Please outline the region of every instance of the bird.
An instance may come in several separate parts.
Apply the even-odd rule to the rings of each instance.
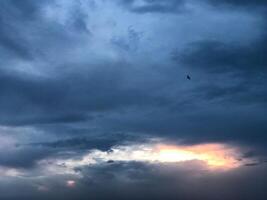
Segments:
[[[191,80],[191,78],[188,74],[187,76],[187,79],[190,80]]]

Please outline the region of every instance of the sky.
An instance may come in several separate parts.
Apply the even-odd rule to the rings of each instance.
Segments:
[[[267,97],[267,0],[99,0],[0,0],[0,200],[7,200],[95,200],[115,199],[120,200],[226,200],[266,200],[267,170],[267,119],[266,115]]]

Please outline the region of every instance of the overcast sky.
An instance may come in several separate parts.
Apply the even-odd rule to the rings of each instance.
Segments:
[[[112,199],[155,200],[159,199],[204,200],[266,200],[267,170],[267,38],[267,0],[67,0],[0,0],[0,200],[33,200],[40,199],[63,200]]]

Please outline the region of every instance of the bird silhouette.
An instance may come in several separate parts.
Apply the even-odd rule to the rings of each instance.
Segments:
[[[191,78],[188,74],[187,76],[187,79],[190,80],[191,80]]]

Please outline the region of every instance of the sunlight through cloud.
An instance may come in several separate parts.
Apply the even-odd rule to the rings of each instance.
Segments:
[[[245,160],[240,160],[241,154],[241,150],[237,148],[228,145],[220,144],[214,144],[186,145],[188,146],[183,145],[179,146],[159,143],[149,143],[147,144],[139,144],[124,146],[115,146],[109,151],[92,150],[80,159],[56,160],[57,166],[63,165],[68,168],[68,172],[77,167],[91,165],[95,165],[103,163],[124,162],[145,162],[159,164],[175,163],[179,166],[179,163],[186,164],[190,165],[191,161],[197,161],[204,164],[207,169],[214,170],[228,170],[236,168],[244,164]]]

